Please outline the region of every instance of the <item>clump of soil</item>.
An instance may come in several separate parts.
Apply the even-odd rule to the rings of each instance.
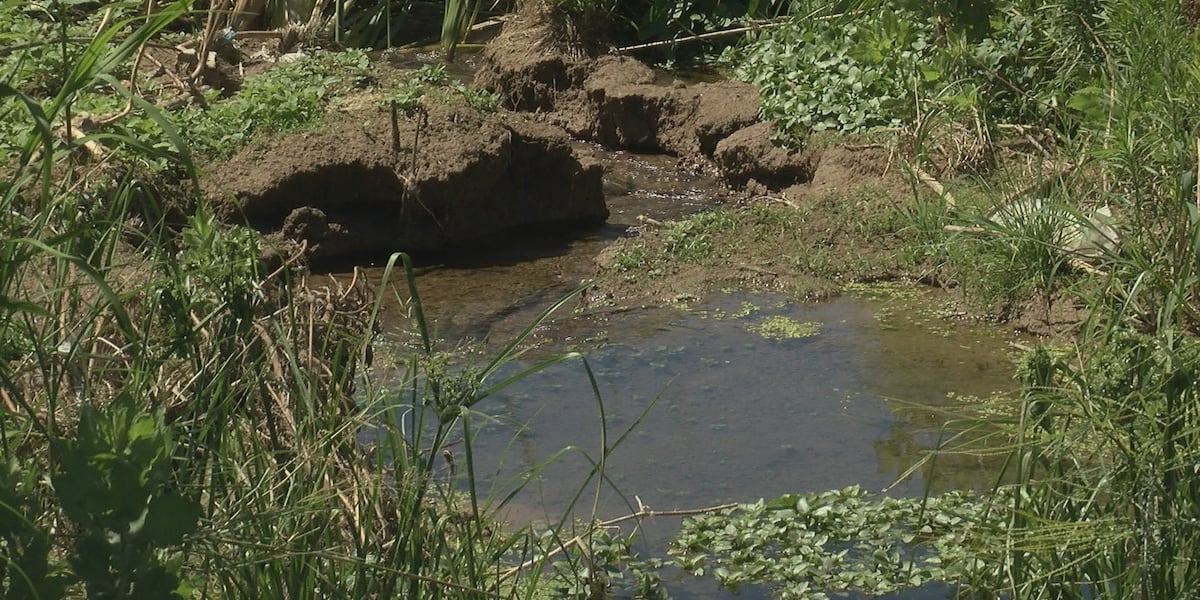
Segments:
[[[506,22],[500,35],[489,43],[483,55],[482,65],[476,74],[476,83],[482,87],[501,93],[507,108],[514,111],[535,112],[547,112],[553,110],[556,97],[562,91],[580,86],[586,78],[588,60],[595,54],[576,33],[570,22],[557,13],[547,2],[524,2],[519,10]]]
[[[560,127],[572,135],[617,149],[672,154],[694,165],[711,165],[721,143],[738,134],[716,165],[736,185],[744,184],[753,177],[778,186],[803,181],[811,171],[810,157],[780,149],[769,141],[770,128],[758,125],[758,93],[752,85],[734,81],[688,83],[663,74],[628,56],[596,56],[576,41],[566,17],[545,8],[526,10],[506,24],[504,30],[485,50],[476,83],[501,95],[508,109],[535,113],[540,120]],[[766,143],[776,149],[768,161],[748,169],[737,150]]]
[[[1014,305],[1005,307],[1004,321],[1014,330],[1042,337],[1060,337],[1074,330],[1090,316],[1091,310],[1067,293],[1059,292],[1048,298],[1043,294],[1035,294]]]
[[[715,170],[727,184],[743,191],[748,200],[749,208],[704,214],[678,223],[646,223],[639,237],[619,241],[597,258],[603,278],[587,293],[590,304],[667,303],[701,297],[722,287],[782,290],[807,298],[827,296],[845,282],[909,277],[914,268],[902,254],[902,208],[910,193],[887,148],[816,135],[801,149],[784,147],[772,138],[773,124],[758,121],[756,88],[741,82],[690,83],[665,75],[628,56],[597,56],[575,41],[565,17],[544,9],[523,11],[486,49],[476,83],[500,94],[509,109],[531,112],[536,119],[558,126],[575,136],[618,149],[671,154],[686,164]]]
[[[305,244],[308,259],[319,262],[382,255],[396,251],[414,252],[443,249],[522,226],[545,223],[599,223],[608,216],[602,192],[602,165],[576,156],[565,133],[518,115],[488,115],[453,99],[429,102],[414,117],[397,119],[394,135],[389,111],[365,98],[331,114],[319,129],[260,141],[239,151],[232,159],[206,167],[202,188],[224,218],[245,221],[256,229]]]
[[[799,151],[784,147],[771,141],[772,123],[763,122],[742,129],[726,137],[716,144],[712,157],[727,182],[740,187],[779,189],[811,181],[820,157],[820,153],[809,149]]]

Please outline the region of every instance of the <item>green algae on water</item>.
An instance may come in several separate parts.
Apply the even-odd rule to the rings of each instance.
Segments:
[[[750,326],[750,330],[767,339],[775,340],[794,339],[812,337],[819,334],[822,326],[821,322],[803,322],[783,316],[769,316],[760,324]]]

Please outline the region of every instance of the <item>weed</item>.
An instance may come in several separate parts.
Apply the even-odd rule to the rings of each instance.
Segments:
[[[499,110],[500,95],[481,88],[449,80],[446,76],[443,68],[439,66],[435,68],[427,66],[422,68],[410,78],[384,93],[379,104],[385,107],[395,103],[398,109],[409,115],[419,109],[423,98],[430,97],[446,99],[457,96],[469,106],[480,112],[491,113]]]
[[[715,236],[732,231],[737,225],[736,219],[729,211],[714,210],[699,213],[685,220],[669,224],[664,234],[664,252],[673,259],[689,262],[701,262],[710,258],[714,250],[712,243]]]
[[[249,80],[239,94],[232,98],[218,101],[214,98],[210,109],[191,108],[181,112],[178,117],[191,147],[201,154],[215,158],[228,158],[260,132],[287,133],[319,122],[327,106],[342,91],[366,85],[371,81],[368,56],[360,50],[334,53],[321,52],[294,62],[284,64]]]
[[[478,111],[486,113],[494,113],[500,108],[500,98],[499,94],[474,86],[459,85],[452,88],[462,95],[467,104]]]
[[[773,340],[798,339],[812,337],[819,334],[822,326],[820,322],[803,322],[787,317],[777,315],[768,317],[758,324],[749,328],[766,339]]]
[[[613,262],[613,268],[622,273],[640,270],[649,265],[650,261],[650,254],[646,246],[641,243],[634,243],[623,248],[615,256]]]
[[[78,182],[80,139],[55,133],[102,83],[113,83],[141,46],[185,12],[188,2],[175,2],[139,22],[109,22],[63,70],[51,97],[44,100],[0,82],[6,123],[21,122],[14,160],[6,164],[0,200],[0,384],[0,593],[9,597],[179,598],[472,597],[532,594],[539,580],[519,567],[500,579],[496,566],[526,561],[531,545],[521,531],[497,533],[495,514],[507,500],[491,503],[479,492],[471,448],[480,401],[524,376],[576,355],[555,357],[513,374],[500,370],[517,355],[536,323],[481,367],[447,370],[419,317],[421,349],[405,361],[398,388],[384,392],[364,381],[380,299],[371,300],[366,286],[320,288],[259,271],[259,236],[249,229],[223,226],[202,202],[180,232],[144,213],[134,232],[133,203],[154,207],[159,199],[132,176],[104,186]],[[188,140],[210,156],[232,151],[257,129],[307,127],[343,86],[360,84],[367,65],[361,51],[280,66],[240,96],[180,117],[189,133],[146,101],[130,122],[154,123],[153,130],[127,126],[105,138],[123,152],[104,155],[89,171],[125,171],[123,159],[157,162],[195,184]],[[386,278],[403,262],[417,316],[422,313],[408,257],[398,256],[388,263]],[[463,468],[445,479],[437,466],[452,446]],[[373,432],[372,447],[362,446],[362,432]],[[603,457],[620,442],[605,443]]]
[[[875,11],[869,16],[849,22],[817,20],[796,20],[793,25],[765,33],[746,47],[726,54],[722,61],[733,65],[738,76],[761,89],[760,111],[764,118],[777,120],[780,131],[801,137],[809,131],[832,129],[855,131],[883,125],[896,126],[910,112],[904,107],[920,65],[927,63],[932,52],[932,25],[919,13],[902,9]]]
[[[426,94],[426,89],[415,80],[411,80],[397,86],[383,95],[380,102],[381,107],[389,107],[394,103],[397,109],[410,116],[421,107],[421,100]]]
[[[765,501],[745,504],[711,515],[687,518],[671,549],[672,563],[695,576],[713,575],[721,585],[736,592],[743,586],[766,583],[781,597],[803,599],[827,598],[827,593],[852,591],[879,596],[932,581],[963,579],[973,566],[962,545],[969,539],[972,526],[988,509],[966,493],[953,493],[921,499],[872,498],[856,487],[825,492],[787,495]]]
[[[104,409],[83,405],[75,439],[63,440],[57,454],[59,467],[52,479],[63,513],[80,531],[69,559],[74,572],[83,582],[90,598],[174,598],[181,586],[179,553],[165,554],[195,531],[201,512],[199,503],[172,490],[171,460],[176,452],[161,412],[145,413],[127,391],[114,398]]]
[[[419,68],[412,80],[418,82],[435,86],[440,86],[445,85],[448,81],[448,77],[444,65],[424,65]]]

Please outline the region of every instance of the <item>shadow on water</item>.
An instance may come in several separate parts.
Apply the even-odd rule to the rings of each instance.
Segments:
[[[421,273],[417,281],[421,296],[434,323],[436,335],[452,343],[462,340],[505,342],[513,337],[549,305],[595,274],[594,257],[612,241],[635,233],[642,215],[662,222],[677,219],[720,204],[721,186],[713,177],[680,171],[673,158],[657,155],[643,155],[610,151],[586,143],[575,143],[576,152],[601,160],[606,166],[604,185],[610,216],[605,224],[588,230],[560,231],[523,230],[459,252],[430,257],[417,257]],[[383,323],[403,323],[406,317],[399,303],[384,307]],[[407,299],[408,293],[401,281],[393,281],[391,295]],[[378,282],[380,269],[367,269],[367,276]]]

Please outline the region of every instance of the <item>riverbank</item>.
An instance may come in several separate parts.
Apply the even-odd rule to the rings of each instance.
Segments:
[[[346,24],[334,14],[334,44],[316,34],[241,35],[190,19],[182,1],[143,15],[137,6],[0,8],[0,20],[30,40],[0,53],[11,86],[0,87],[4,185],[0,203],[0,399],[4,407],[3,564],[0,587],[49,597],[420,597],[605,593],[619,573],[650,592],[661,572],[631,556],[629,539],[561,521],[544,533],[498,525],[498,511],[511,499],[481,496],[475,451],[482,404],[524,379],[582,355],[572,351],[521,363],[543,320],[536,315],[473,366],[460,367],[441,351],[426,311],[408,249],[431,265],[460,248],[596,227],[612,214],[603,197],[623,191],[597,160],[608,151],[668,153],[674,168],[701,172],[730,191],[698,214],[622,215],[591,281],[560,303],[544,296],[523,303],[615,314],[637,305],[696,304],[727,287],[779,291],[787,303],[831,296],[851,282],[909,280],[955,289],[967,314],[1072,343],[1031,347],[1017,365],[1021,391],[987,404],[960,429],[997,441],[1006,465],[990,491],[901,499],[866,497],[856,489],[798,494],[697,512],[671,561],[691,573],[713,573],[723,585],[766,584],[797,594],[861,588],[883,591],[938,579],[1011,595],[1179,597],[1197,583],[1186,556],[1196,538],[1194,405],[1197,386],[1195,151],[1190,116],[1200,104],[1190,32],[1178,5],[1125,0],[1076,12],[997,5],[985,21],[897,3],[848,23],[833,14],[774,23],[727,57],[749,83],[689,80],[581,41],[569,14],[525,3],[480,60],[479,86],[463,83],[435,64],[410,69],[335,46]],[[385,300],[414,323],[388,387],[372,385],[377,329]],[[803,345],[820,338],[817,321],[775,313],[754,326],[766,343]],[[585,478],[602,480],[621,438],[602,416]],[[370,286],[360,269],[333,283],[310,274],[348,260],[376,262]],[[605,408],[588,362],[582,361],[597,408]],[[857,542],[846,569],[834,555]],[[753,562],[725,551],[755,547]],[[571,136],[612,147],[595,152]],[[517,486],[535,485],[539,464]],[[630,501],[638,518],[654,511]]]

